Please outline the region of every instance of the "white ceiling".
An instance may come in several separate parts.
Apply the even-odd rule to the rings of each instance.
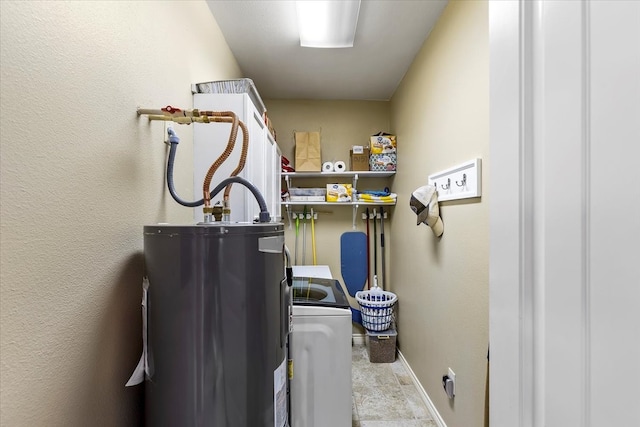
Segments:
[[[362,0],[353,48],[333,49],[301,48],[299,42],[294,1],[284,1],[206,0],[245,76],[253,80],[263,98],[367,100],[386,100],[390,99],[424,41],[446,5],[447,0]]]

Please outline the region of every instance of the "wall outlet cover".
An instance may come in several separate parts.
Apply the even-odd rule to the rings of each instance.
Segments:
[[[455,387],[456,377],[454,371],[450,368],[448,368],[448,376],[452,383],[452,396],[455,396]]]

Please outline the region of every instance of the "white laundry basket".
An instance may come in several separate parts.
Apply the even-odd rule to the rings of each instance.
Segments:
[[[362,325],[368,330],[373,331],[381,331],[389,329],[393,318],[393,306],[397,301],[397,297],[394,293],[382,290],[375,285],[370,291],[360,291],[356,293],[356,298],[361,308]]]

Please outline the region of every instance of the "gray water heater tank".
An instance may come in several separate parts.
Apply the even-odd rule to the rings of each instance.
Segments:
[[[151,426],[279,427],[288,426],[287,416],[286,341],[288,330],[289,294],[285,279],[284,256],[284,229],[282,224],[229,224],[214,223],[188,226],[154,225],[144,227],[144,253],[146,274],[149,280],[147,346],[149,375],[145,382],[145,424]]]

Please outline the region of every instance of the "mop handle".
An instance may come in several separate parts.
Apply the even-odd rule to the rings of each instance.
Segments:
[[[294,264],[298,266],[298,246],[299,226],[299,215],[294,213],[296,220],[295,242],[295,259]]]
[[[373,216],[374,222],[373,220],[374,248],[374,279],[376,275],[377,277],[377,231],[376,222],[377,218],[376,215],[376,211],[377,210],[373,209]]]
[[[306,206],[305,204],[303,211],[303,235],[302,242],[303,240],[302,255],[302,264],[306,266]]]
[[[366,224],[367,246],[367,289],[370,289],[371,282],[370,277],[370,237],[369,216],[369,208],[366,208]]]
[[[380,221],[381,227],[381,262],[382,266],[381,275],[380,281],[382,285],[381,288],[384,288],[385,284],[386,284],[385,279],[385,273],[386,271],[385,266],[385,262],[384,229],[384,209],[382,206],[380,211],[381,217]]]
[[[314,223],[314,211],[312,207],[311,210],[311,229],[312,245],[312,249],[313,265],[317,265],[316,254],[315,230]]]

